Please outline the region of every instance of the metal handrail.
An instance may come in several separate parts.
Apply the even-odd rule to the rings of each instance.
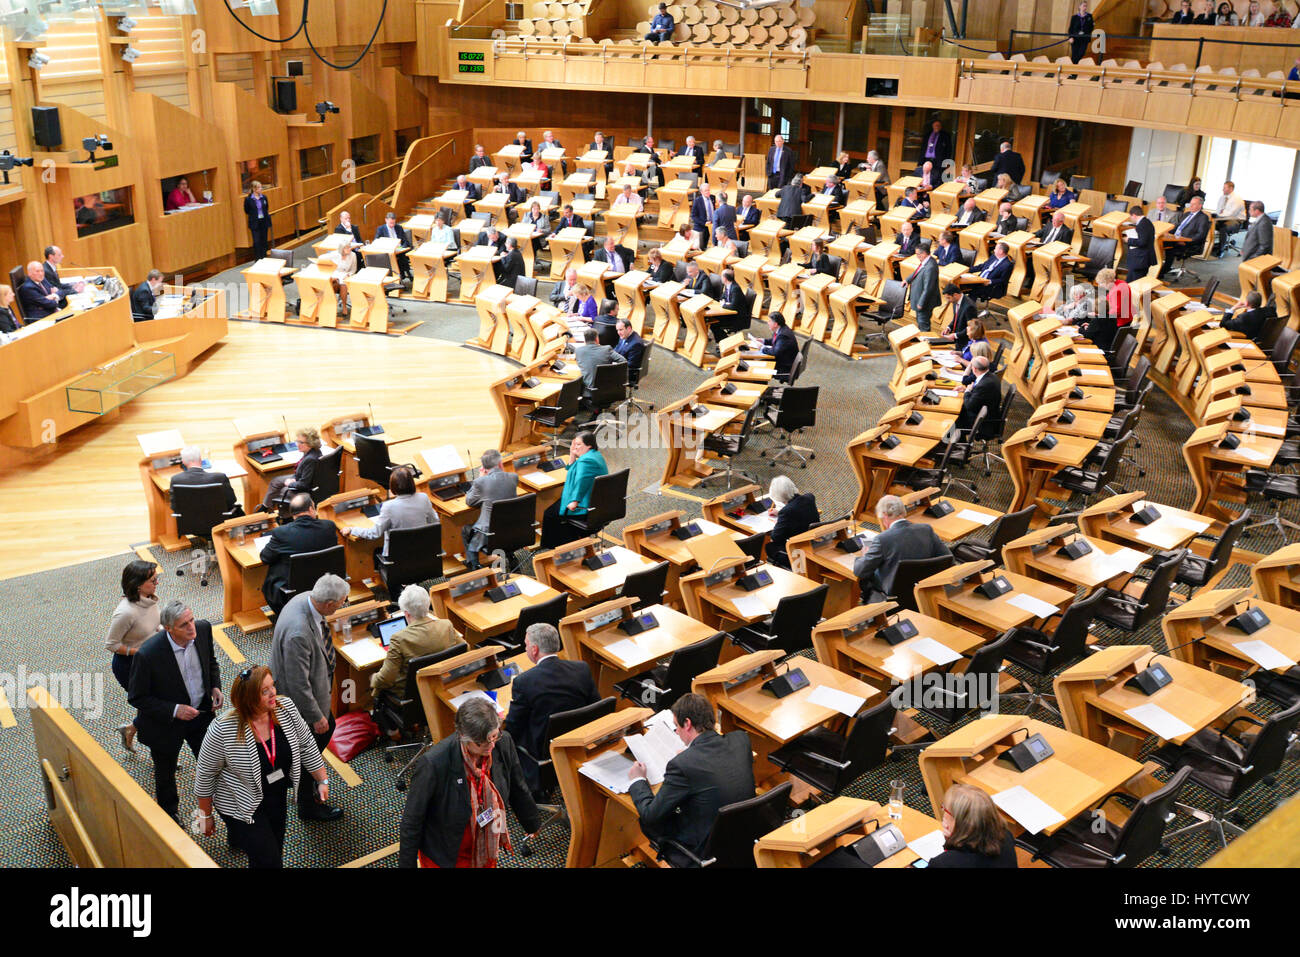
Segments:
[[[1201,64],[1205,43],[1215,44],[1254,47],[1278,47],[1291,48],[1300,47],[1300,42],[1280,42],[1244,41],[1204,37],[1161,37],[1138,35],[1125,35],[1106,33],[1107,40],[1137,40],[1180,43],[1197,43],[1196,61],[1193,66],[1198,68]],[[1013,29],[1009,31],[1008,56],[1018,53],[1035,52],[1061,43],[1072,38],[1070,34],[1047,31],[1037,31]],[[1038,36],[1062,38],[1042,47],[1036,47],[1023,51],[1017,51],[1014,46],[1016,35],[1033,37]]]

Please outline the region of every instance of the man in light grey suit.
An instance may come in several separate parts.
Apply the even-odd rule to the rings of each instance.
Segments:
[[[491,448],[481,454],[481,471],[466,494],[466,504],[471,507],[479,505],[481,514],[475,523],[461,530],[466,549],[465,555],[467,568],[479,569],[478,553],[484,546],[489,526],[493,502],[514,497],[517,493],[517,474],[501,469],[501,453]]]
[[[584,345],[575,348],[575,359],[581,371],[584,383],[584,391],[589,393],[594,389],[596,370],[599,365],[614,363],[626,363],[625,358],[616,352],[611,346],[600,344],[596,329],[587,329],[584,334]]]
[[[932,558],[952,555],[950,550],[929,525],[912,523],[905,518],[906,510],[899,496],[887,495],[878,500],[876,514],[882,531],[854,563],[854,573],[858,578],[864,602],[879,602],[892,593],[899,561]]]
[[[1168,206],[1168,200],[1162,195],[1157,197],[1147,214],[1147,218],[1153,223],[1162,222],[1168,222],[1173,223],[1179,219],[1177,212]]]
[[[301,593],[292,598],[276,616],[269,663],[278,693],[288,696],[311,728],[317,744],[323,751],[332,736],[336,721],[331,713],[331,686],[336,654],[325,620],[346,604],[350,588],[345,580],[333,574],[321,576],[310,593]],[[314,786],[299,787],[299,817],[305,820],[333,820],[342,816],[342,810],[319,801]]]
[[[912,308],[916,316],[918,330],[922,332],[929,332],[931,328],[931,314],[940,302],[938,265],[930,254],[930,241],[923,240],[917,244],[916,256],[918,263],[915,270],[904,283],[909,287]]]
[[[1248,206],[1249,224],[1242,248],[1242,260],[1246,261],[1259,256],[1272,254],[1273,245],[1273,222],[1265,213],[1263,203],[1253,200]]]

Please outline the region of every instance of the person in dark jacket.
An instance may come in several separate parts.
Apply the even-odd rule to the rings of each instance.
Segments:
[[[1144,214],[1141,206],[1133,205],[1130,209],[1130,228],[1124,231],[1127,248],[1126,260],[1127,278],[1130,282],[1145,276],[1156,263],[1155,236],[1154,225]]]
[[[176,816],[180,805],[175,776],[181,745],[188,744],[196,759],[215,710],[223,705],[219,664],[215,655],[210,622],[198,620],[184,602],[174,600],[164,605],[160,613],[161,630],[142,644],[132,666],[128,696],[129,704],[138,711],[135,721],[139,740],[151,749],[154,767],[156,801],[168,815]]]
[[[777,475],[771,482],[768,495],[773,504],[776,520],[766,546],[766,557],[771,564],[787,570],[791,567],[785,543],[792,537],[804,533],[821,519],[812,493],[800,493],[792,480],[785,475]]]
[[[132,314],[134,321],[147,321],[154,318],[157,310],[157,298],[163,284],[163,275],[160,270],[152,269],[147,275],[146,280],[137,286],[131,293],[130,302]]]
[[[57,312],[66,305],[66,298],[60,291],[58,287],[46,278],[42,265],[39,261],[32,261],[26,265],[26,278],[17,291],[18,298],[25,321],[30,323]]]
[[[1071,61],[1077,64],[1086,54],[1088,45],[1091,40],[1094,27],[1094,20],[1086,1],[1078,4],[1077,11],[1071,18],[1068,29],[1071,40]]]
[[[765,355],[773,356],[775,360],[774,378],[783,381],[788,381],[795,358],[799,353],[798,341],[780,312],[769,314],[768,325],[772,337],[762,340],[751,340],[751,348]]]
[[[721,807],[754,797],[755,787],[750,737],[745,731],[738,730],[722,735],[716,734],[716,713],[706,697],[691,692],[678,699],[671,708],[678,736],[688,747],[667,762],[663,781],[657,793],[650,789],[645,765],[638,761],[628,773],[631,780],[630,795],[637,808],[643,833],[654,839],[675,841],[698,855],[703,849]],[[663,854],[670,862],[682,866],[689,861],[666,845]]]
[[[315,486],[315,475],[316,465],[320,461],[322,444],[318,430],[306,426],[295,434],[297,448],[301,455],[292,476],[286,475],[278,475],[271,479],[260,510],[269,510],[279,505],[289,497],[298,492],[310,492]]]
[[[199,485],[218,484],[222,486],[225,498],[225,510],[230,511],[238,508],[236,495],[228,477],[222,472],[204,470],[202,462],[202,450],[196,446],[189,446],[182,449],[181,454],[182,471],[172,475],[169,485],[169,500],[174,510],[175,502],[171,489],[181,485]]]
[[[1257,340],[1265,328],[1269,319],[1275,314],[1272,309],[1264,309],[1262,296],[1260,292],[1253,290],[1243,300],[1239,300],[1229,311],[1229,315],[1222,321],[1222,328],[1231,331],[1239,332],[1250,339]]]
[[[999,152],[995,158],[989,172],[989,181],[996,182],[999,174],[1007,173],[1013,184],[1019,184],[1024,178],[1026,169],[1023,157],[1017,152],[1012,149],[1012,144],[1010,140],[1005,140],[1000,143]]]
[[[949,787],[943,796],[941,829],[945,839],[943,852],[928,862],[931,868],[1018,868],[1014,841],[991,797],[984,790],[968,785],[955,784]]]
[[[243,206],[251,239],[253,261],[257,261],[265,257],[268,249],[271,218],[268,198],[263,194],[261,182],[252,181],[249,193],[244,197]]]
[[[497,284],[505,286],[513,290],[517,280],[525,275],[526,267],[523,257],[517,246],[517,240],[513,237],[508,237],[505,241],[504,251],[500,262],[495,264]]]
[[[512,851],[506,820],[507,802],[529,836],[540,828],[541,817],[528,787],[512,737],[501,728],[495,704],[483,697],[466,701],[455,714],[456,732],[439,742],[419,760],[411,780],[401,821],[398,861],[399,867],[495,867],[501,850]]]
[[[290,510],[293,520],[274,529],[261,552],[261,558],[267,570],[262,590],[269,606],[278,614],[288,600],[283,589],[289,585],[289,559],[296,554],[319,551],[338,544],[337,527],[333,521],[318,519],[314,502],[308,493],[299,493],[290,500]]]
[[[870,543],[867,549],[854,560],[853,572],[858,579],[864,603],[874,603],[894,594],[894,581],[900,561],[943,557],[952,553],[930,525],[909,522],[906,518],[906,509],[901,499],[894,495],[885,495],[876,504],[876,516],[882,531]]]
[[[561,659],[562,643],[558,630],[547,622],[528,626],[525,633],[525,653],[534,666],[516,677],[512,682],[510,710],[506,718],[505,728],[521,752],[520,758],[530,790],[536,792],[540,784],[537,759],[549,760],[548,724],[552,714],[571,710],[595,703],[600,698],[590,667],[584,662]]]

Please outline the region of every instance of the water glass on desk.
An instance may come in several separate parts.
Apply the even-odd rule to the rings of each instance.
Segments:
[[[888,816],[892,820],[902,820],[906,782],[901,779],[894,779],[889,782]]]
[[[244,546],[246,538],[245,526],[241,524],[234,527],[233,532],[233,538],[236,546]]]

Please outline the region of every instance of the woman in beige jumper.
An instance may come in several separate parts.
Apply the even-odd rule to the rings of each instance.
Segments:
[[[112,672],[124,690],[128,689],[134,657],[144,641],[160,630],[160,611],[156,591],[160,576],[160,568],[151,561],[134,560],[125,567],[122,574],[122,598],[112,616],[105,641],[105,647],[113,653]],[[134,753],[133,743],[136,731],[133,723],[129,722],[118,727],[124,749]]]

